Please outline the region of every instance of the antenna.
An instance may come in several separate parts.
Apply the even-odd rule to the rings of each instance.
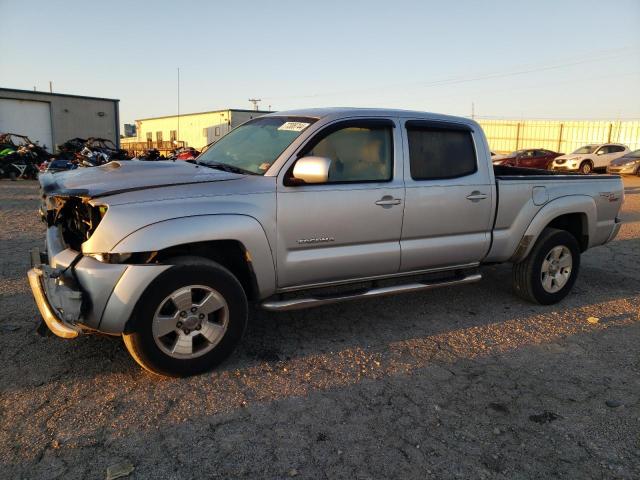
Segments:
[[[257,111],[259,110],[258,105],[259,102],[261,102],[261,99],[251,98],[248,101],[254,104],[254,110]]]

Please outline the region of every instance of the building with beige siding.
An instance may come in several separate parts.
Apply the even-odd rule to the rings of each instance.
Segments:
[[[233,128],[251,119],[270,113],[265,111],[234,109],[212,111],[141,119],[135,121],[136,129],[136,136],[121,139],[122,148],[133,150],[139,150],[143,147],[148,148],[157,148],[161,150],[167,150],[175,146],[193,147],[199,150],[211,142],[216,140]]]

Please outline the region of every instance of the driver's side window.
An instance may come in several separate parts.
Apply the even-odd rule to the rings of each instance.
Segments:
[[[328,183],[368,182],[389,181],[392,177],[393,152],[392,135],[392,129],[387,126],[376,126],[351,124],[319,138],[311,147],[307,147],[305,156],[325,157],[331,160],[328,175]]]
[[[609,147],[607,146],[602,146],[604,147],[600,147],[596,152],[596,155],[601,155],[610,153],[609,152]]]

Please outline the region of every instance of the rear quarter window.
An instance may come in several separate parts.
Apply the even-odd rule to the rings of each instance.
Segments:
[[[406,126],[409,149],[411,178],[415,180],[428,180],[457,178],[473,174],[477,171],[477,160],[471,131],[463,126],[451,128],[425,125],[418,122],[407,122]]]

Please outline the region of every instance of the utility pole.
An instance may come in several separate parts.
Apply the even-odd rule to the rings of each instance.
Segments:
[[[475,109],[474,102],[472,102],[471,107],[471,118],[474,119],[475,119]]]
[[[250,98],[248,101],[254,104],[254,110],[257,111],[259,110],[258,105],[258,104],[261,100],[262,99]]]
[[[52,81],[49,81],[50,94],[51,93],[53,93],[52,86]]]

